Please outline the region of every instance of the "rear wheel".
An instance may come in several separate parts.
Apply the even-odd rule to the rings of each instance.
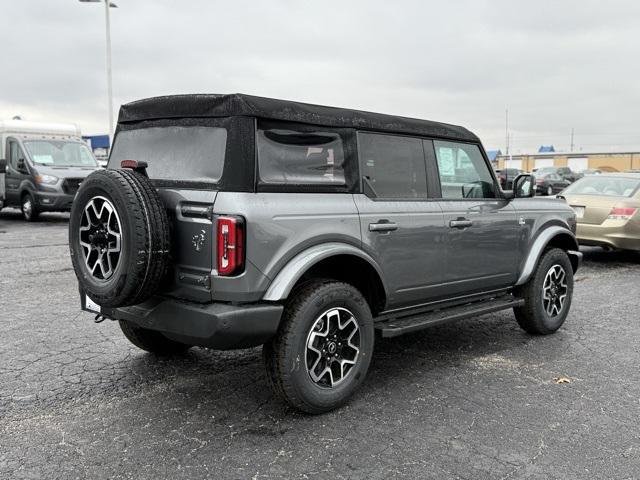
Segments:
[[[553,194],[553,190],[552,186],[548,186],[547,188],[547,192],[546,192],[548,196],[554,195]]]
[[[174,355],[183,354],[192,347],[188,345],[176,342],[167,338],[159,332],[142,328],[126,321],[119,321],[120,327],[126,338],[134,345],[143,350],[160,355]]]
[[[525,305],[514,309],[515,316],[521,328],[532,334],[548,334],[553,333],[560,328],[566,319],[570,309],[573,290],[573,270],[568,255],[562,249],[554,248],[544,252],[530,280],[516,294],[525,299]]]
[[[302,411],[316,414],[331,410],[345,403],[364,380],[371,360],[374,342],[374,333],[372,316],[368,305],[361,293],[350,284],[328,281],[313,281],[295,293],[286,308],[278,333],[274,339],[263,347],[263,355],[269,381],[276,394],[293,407]]]
[[[37,204],[32,194],[28,192],[22,195],[21,208],[22,214],[24,219],[29,222],[37,220],[40,213],[38,209]]]

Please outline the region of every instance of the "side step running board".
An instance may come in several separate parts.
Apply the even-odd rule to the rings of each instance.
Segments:
[[[520,306],[524,305],[524,300],[510,295],[504,295],[491,299],[483,300],[410,316],[401,317],[389,319],[376,323],[375,327],[381,334],[385,338],[398,336],[404,334],[424,329],[429,327],[447,322],[459,320]]]

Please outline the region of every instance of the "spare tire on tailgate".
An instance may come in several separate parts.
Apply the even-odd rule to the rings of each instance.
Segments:
[[[147,177],[134,170],[102,170],[92,173],[82,182],[73,203],[69,225],[69,246],[74,269],[81,288],[95,303],[106,307],[118,307],[132,305],[143,302],[156,292],[168,270],[170,245],[169,224],[166,211],[156,190]]]

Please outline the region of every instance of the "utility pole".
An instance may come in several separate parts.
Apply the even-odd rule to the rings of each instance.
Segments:
[[[509,155],[509,116],[508,107],[505,111],[505,138],[506,146],[505,155]]]
[[[106,52],[107,74],[108,103],[109,119],[109,140],[110,146],[113,141],[113,127],[114,123],[113,114],[113,103],[112,80],[111,51],[110,17],[110,9],[111,5],[109,0],[104,0],[105,10],[106,32]]]
[[[108,109],[109,121],[109,128],[108,128],[110,147],[113,141],[113,127],[114,123],[113,104],[112,79],[111,50],[110,16],[109,8],[118,8],[117,4],[109,0],[78,0],[83,3],[104,3],[105,9],[106,42],[106,58],[107,80]]]
[[[574,148],[574,129],[572,126],[571,130],[570,145],[570,152],[573,152]]]

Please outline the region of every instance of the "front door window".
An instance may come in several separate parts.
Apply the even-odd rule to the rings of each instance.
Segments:
[[[496,198],[496,193],[494,179],[490,172],[478,146],[474,145],[442,141],[434,141],[434,145],[442,189],[442,197],[448,199],[481,198]]]

